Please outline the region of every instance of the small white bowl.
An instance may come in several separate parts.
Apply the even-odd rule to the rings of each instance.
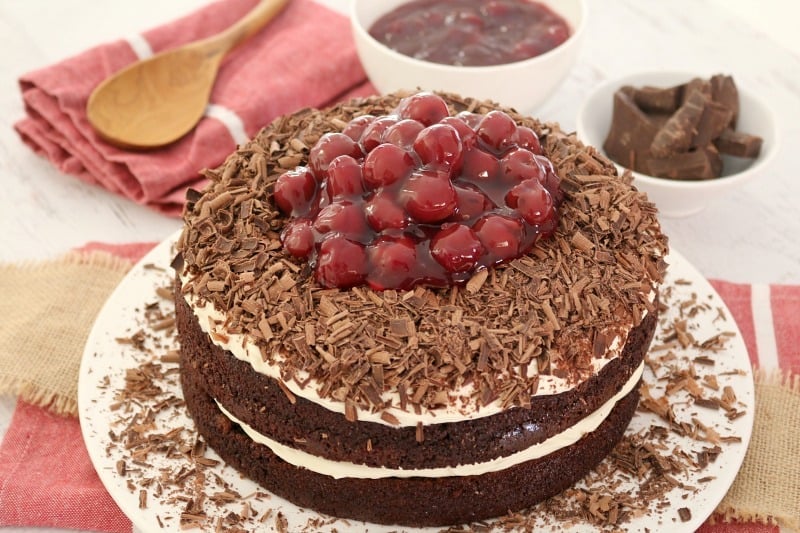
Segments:
[[[585,32],[587,11],[585,0],[540,0],[568,22],[572,30],[570,37],[559,46],[543,54],[526,60],[495,66],[453,66],[424,61],[401,54],[380,43],[369,34],[368,30],[379,17],[410,0],[351,0],[351,23],[357,51],[369,79],[379,92],[385,94],[399,90],[437,90],[455,93],[463,96],[491,100],[505,106],[511,107],[522,113],[530,113],[553,93],[574,64]]]
[[[773,114],[769,108],[753,94],[737,84],[740,102],[740,112],[736,130],[762,137],[763,142],[759,156],[753,160],[722,155],[723,169],[721,177],[707,180],[681,180],[656,177],[633,172],[635,186],[648,195],[649,199],[655,203],[662,215],[669,217],[685,217],[700,212],[715,199],[761,174],[778,149],[778,134]],[[647,86],[668,87],[684,83],[695,77],[708,79],[710,75],[681,72],[648,72],[634,74],[604,83],[596,88],[585,101],[578,112],[576,134],[584,144],[591,145],[604,153],[602,147],[610,128],[613,106],[613,95],[617,90],[626,85],[637,87]],[[626,169],[622,166],[616,165],[620,172]]]

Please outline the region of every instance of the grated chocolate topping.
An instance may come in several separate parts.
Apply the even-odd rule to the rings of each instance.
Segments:
[[[264,360],[280,365],[283,381],[294,380],[303,387],[313,381],[320,396],[344,402],[352,419],[357,419],[356,408],[379,411],[387,408],[384,392],[397,391],[402,409],[432,409],[458,400],[484,406],[499,399],[503,406],[528,405],[542,375],[554,375],[576,384],[593,374],[592,359],[603,358],[615,338],[624,336],[647,313],[656,311],[653,297],[666,271],[667,240],[661,231],[655,206],[632,186],[630,173],[618,176],[612,162],[552,124],[545,124],[489,102],[443,94],[453,114],[463,110],[482,113],[499,108],[538,133],[545,154],[553,163],[565,193],[558,229],[552,238],[539,241],[525,257],[477,274],[462,287],[375,291],[365,286],[346,290],[326,289],[315,282],[309,265],[286,254],[278,237],[286,220],[271,201],[274,182],[283,171],[305,164],[309,148],[326,132],[340,131],[355,115],[388,115],[405,93],[391,95],[352,100],[324,110],[306,109],[277,119],[215,169],[204,171],[211,182],[202,193],[190,192],[184,214],[185,226],[178,245],[185,280],[182,290],[201,304],[209,303],[226,315],[228,333],[246,333],[259,348]],[[470,390],[470,398],[455,398],[463,390]]]

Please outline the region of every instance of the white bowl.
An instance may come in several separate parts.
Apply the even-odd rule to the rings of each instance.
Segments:
[[[495,66],[474,66],[470,67],[446,65],[416,59],[399,53],[382,44],[371,36],[368,30],[379,17],[410,0],[351,0],[351,24],[358,54],[370,80],[379,92],[385,94],[399,90],[436,90],[450,92],[469,97],[492,100],[502,105],[511,107],[522,113],[530,113],[550,96],[565,77],[576,60],[586,25],[586,0],[540,0],[568,22],[572,30],[570,37],[559,46],[541,55],[526,60]]]
[[[779,148],[776,124],[771,110],[754,94],[737,84],[740,102],[740,113],[736,130],[762,137],[763,143],[759,156],[753,160],[722,155],[723,169],[721,178],[702,180],[679,180],[655,177],[633,172],[635,186],[648,195],[649,199],[655,203],[661,214],[670,217],[685,217],[702,211],[709,203],[762,173]],[[584,144],[591,145],[603,152],[602,147],[610,128],[613,106],[613,95],[620,88],[626,85],[637,87],[645,86],[668,87],[684,83],[695,77],[708,79],[710,75],[681,72],[647,72],[634,74],[603,83],[594,90],[581,106],[577,119],[577,136]],[[625,168],[616,164],[621,173]]]

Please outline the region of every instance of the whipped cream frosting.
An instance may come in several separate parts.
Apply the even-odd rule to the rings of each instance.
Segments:
[[[298,372],[295,380],[286,381],[281,378],[280,371],[281,354],[275,354],[271,360],[265,361],[257,344],[245,334],[228,332],[225,327],[225,315],[209,302],[201,302],[194,294],[188,293],[183,296],[195,315],[201,328],[217,346],[232,353],[236,358],[249,364],[257,372],[276,380],[280,380],[292,394],[317,404],[331,411],[345,414],[344,402],[320,396],[314,384],[305,372]],[[504,409],[499,400],[480,407],[462,402],[461,398],[470,398],[473,392],[471,383],[451,394],[451,403],[433,410],[423,408],[418,412],[399,409],[400,400],[399,393],[392,391],[383,391],[382,398],[389,407],[381,411],[359,410],[357,419],[396,427],[414,427],[420,422],[424,425],[458,422],[495,415]],[[542,396],[562,393],[574,389],[578,384],[553,375],[540,375],[536,396]],[[593,372],[597,373],[620,354],[627,338],[627,330],[615,337],[606,353],[606,357],[592,359]],[[381,416],[384,411],[394,416],[398,423],[392,424]],[[188,276],[182,274],[182,283],[188,282]],[[529,368],[530,375],[536,374],[536,368]],[[307,383],[303,387],[298,383]]]
[[[402,469],[370,466],[342,461],[336,461],[316,456],[280,443],[265,436],[236,418],[217,401],[217,405],[225,416],[240,426],[253,441],[266,446],[279,457],[290,464],[338,479],[343,478],[376,479],[391,477],[424,477],[431,478],[479,475],[503,470],[524,462],[542,457],[573,444],[589,433],[597,429],[608,416],[618,401],[625,397],[638,384],[645,364],[641,363],[621,389],[598,409],[567,429],[541,442],[507,456],[494,458],[488,461],[464,465],[415,469]]]

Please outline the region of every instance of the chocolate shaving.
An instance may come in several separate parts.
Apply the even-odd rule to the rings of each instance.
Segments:
[[[139,509],[146,509],[147,507],[147,491],[144,489],[140,489],[138,495],[138,505]]]

